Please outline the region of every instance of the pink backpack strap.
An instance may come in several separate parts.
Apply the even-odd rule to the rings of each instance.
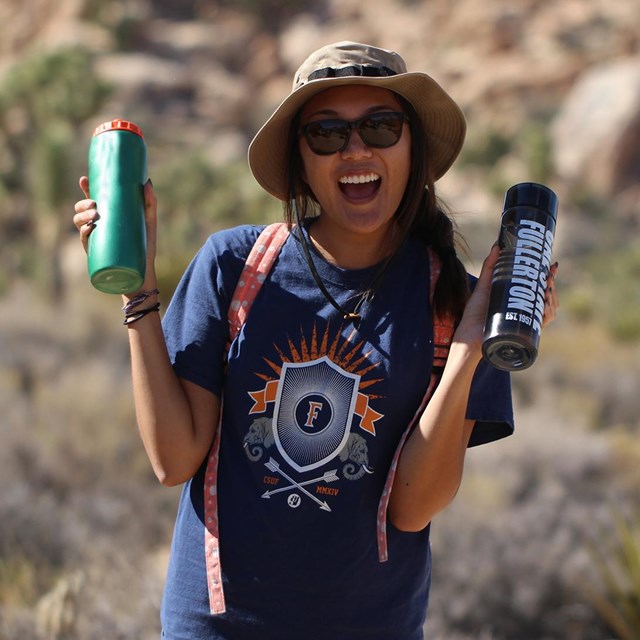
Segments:
[[[256,241],[246,261],[231,302],[228,314],[230,343],[233,341],[246,321],[250,309],[258,293],[289,234],[289,229],[287,223],[274,223],[264,228]]]
[[[246,321],[250,308],[289,234],[288,224],[283,223],[275,223],[263,229],[250,252],[238,282],[228,311],[229,331],[229,340],[227,350],[240,331]],[[208,459],[205,474],[204,493],[205,541],[205,557],[210,609],[212,615],[224,613],[226,609],[222,580],[219,541],[217,481],[223,406],[222,402],[220,409],[220,418],[215,438]]]
[[[455,328],[450,318],[442,318],[434,315],[434,356],[431,376],[427,390],[419,407],[408,426],[403,433],[395,451],[378,507],[377,518],[377,540],[379,561],[385,563],[388,559],[387,528],[386,527],[390,495],[394,480],[400,455],[407,438],[417,424],[429,401],[439,381],[448,356],[452,337]],[[428,247],[430,266],[430,300],[432,304],[435,289],[441,270],[441,262],[435,251]]]

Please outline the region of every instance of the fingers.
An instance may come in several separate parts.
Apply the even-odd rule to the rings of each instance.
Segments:
[[[83,247],[87,251],[88,238],[94,227],[96,222],[100,217],[96,207],[96,202],[87,198],[76,202],[75,207],[75,214],[73,217],[73,222],[76,228],[78,229]]]
[[[87,176],[82,176],[79,181],[79,185],[85,196],[85,198],[75,203],[75,214],[73,218],[74,225],[78,229],[83,247],[87,252],[88,239],[95,226],[95,224],[100,218],[95,200],[91,199],[89,193],[89,182]],[[144,187],[145,218],[147,227],[148,240],[151,245],[150,258],[155,256],[156,229],[157,223],[157,201],[151,180],[148,180]]]
[[[559,306],[559,301],[556,284],[556,277],[559,265],[556,261],[550,268],[547,280],[547,288],[545,294],[545,309],[543,317],[543,327],[556,318]]]
[[[97,211],[96,203],[89,197],[89,181],[86,176],[82,176],[79,180],[79,186],[86,198],[75,203],[75,214],[73,218],[73,222],[79,232],[83,248],[87,251],[88,238],[94,227],[96,222],[100,217]]]

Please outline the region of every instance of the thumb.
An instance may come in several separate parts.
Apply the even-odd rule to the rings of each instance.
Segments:
[[[89,181],[88,177],[84,176],[82,176],[79,180],[79,184],[80,188],[84,194],[85,198],[90,198],[89,191]]]
[[[154,218],[156,214],[157,204],[157,197],[156,197],[151,179],[148,179],[144,186],[144,194],[145,214],[148,218],[151,214]]]
[[[154,241],[157,228],[157,200],[151,180],[149,179],[144,185],[143,189],[145,216],[145,221],[148,233],[152,234]]]
[[[157,248],[157,199],[150,178],[144,185],[143,192],[144,196],[145,220],[147,235],[147,250],[148,262],[153,263],[155,259]]]
[[[476,287],[480,287],[486,289],[490,289],[494,269],[498,260],[500,253],[500,249],[497,243],[492,246],[492,247],[490,252],[485,259],[483,263]]]

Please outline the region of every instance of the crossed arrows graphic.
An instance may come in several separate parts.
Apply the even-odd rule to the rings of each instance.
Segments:
[[[324,473],[323,476],[299,483],[294,480],[281,469],[279,464],[272,457],[264,465],[271,471],[279,474],[284,478],[291,483],[290,485],[265,492],[261,497],[268,499],[273,495],[282,492],[298,489],[304,494],[320,506],[320,509],[331,512],[331,509],[326,501],[322,501],[305,489],[304,486],[318,482],[324,482],[328,483],[338,480],[337,469],[331,470]]]

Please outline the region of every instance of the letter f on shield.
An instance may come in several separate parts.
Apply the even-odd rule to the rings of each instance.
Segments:
[[[281,455],[296,471],[303,472],[320,467],[336,456],[344,446],[348,438],[357,398],[360,376],[345,371],[325,357],[304,363],[284,363],[278,386],[274,412],[274,439]]]

